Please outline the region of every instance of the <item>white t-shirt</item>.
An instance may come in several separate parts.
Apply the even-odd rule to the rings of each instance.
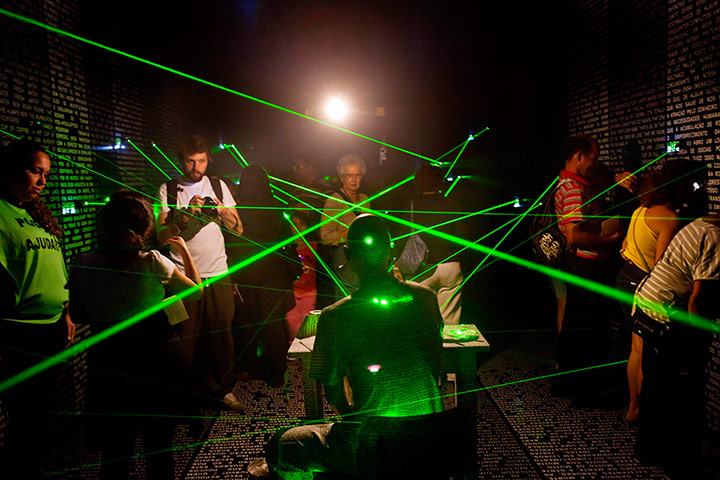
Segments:
[[[227,258],[223,235],[219,225],[214,222],[208,222],[198,233],[186,242],[190,253],[202,278],[210,278],[227,272]],[[170,199],[169,204],[175,207],[184,208],[188,206],[191,199],[196,195],[203,197],[217,198],[208,175],[203,177],[201,181],[194,183],[187,182],[178,178],[177,203]],[[161,202],[159,212],[165,213],[170,211],[167,197],[167,183],[160,185],[158,198]],[[220,183],[223,193],[222,201],[225,206],[232,207],[236,205],[232,195],[225,183],[221,181]],[[179,254],[171,252],[171,257],[181,272],[185,273],[183,262]]]
[[[107,255],[96,252],[87,253],[76,258],[71,266],[68,284],[74,308],[82,312],[79,316],[88,316],[78,320],[112,324],[119,323],[161,302],[165,296],[164,284],[171,278],[176,264],[155,250],[139,252],[138,258],[124,271],[118,271],[113,265]]]

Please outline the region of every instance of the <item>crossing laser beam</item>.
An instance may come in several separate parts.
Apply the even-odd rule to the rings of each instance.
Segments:
[[[170,164],[171,165],[182,175],[183,175],[183,171],[165,154],[155,142],[153,142],[152,145]]]
[[[173,179],[162,169],[148,156],[138,147],[135,145],[129,137],[125,137],[128,142],[132,146],[159,171],[169,180]]]
[[[301,113],[241,92],[181,71],[160,64],[80,36],[31,18],[14,13],[5,9],[0,8],[0,14],[11,18],[46,30],[113,53],[143,64],[148,65],[187,79],[240,97],[311,121],[387,147],[433,163],[434,159],[422,155],[411,151],[370,137],[362,134]]]

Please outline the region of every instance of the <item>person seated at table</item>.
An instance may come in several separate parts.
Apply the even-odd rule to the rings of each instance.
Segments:
[[[346,255],[359,281],[359,289],[350,296],[324,309],[319,319],[311,362],[310,377],[323,384],[327,401],[342,420],[329,423],[300,426],[277,432],[266,446],[266,462],[262,459],[251,463],[250,472],[257,476],[269,476],[272,472],[284,479],[285,472],[331,472],[353,476],[358,474],[355,456],[363,420],[372,417],[406,417],[432,414],[443,411],[438,389],[443,323],[435,296],[431,290],[414,283],[401,283],[387,272],[392,257],[389,231],[380,218],[366,214],[358,217],[349,229]],[[344,385],[346,381],[351,392],[346,396]]]

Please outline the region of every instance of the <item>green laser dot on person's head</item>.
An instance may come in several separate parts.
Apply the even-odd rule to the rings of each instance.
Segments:
[[[364,238],[364,242],[368,245],[372,245],[374,242],[373,238],[368,236]]]

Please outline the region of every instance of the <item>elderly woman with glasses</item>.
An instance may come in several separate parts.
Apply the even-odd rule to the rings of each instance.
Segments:
[[[356,154],[347,154],[340,158],[337,164],[337,173],[343,186],[329,197],[324,204],[322,219],[324,221],[350,208],[350,204],[356,204],[366,201],[368,196],[360,192],[361,181],[367,170],[364,159]],[[356,209],[346,213],[322,226],[320,230],[321,242],[331,250],[330,260],[332,272],[348,294],[356,289],[357,279],[348,267],[344,252],[349,226],[362,211]],[[345,296],[337,285],[335,291],[337,297]],[[363,206],[370,207],[369,203],[364,203]]]

